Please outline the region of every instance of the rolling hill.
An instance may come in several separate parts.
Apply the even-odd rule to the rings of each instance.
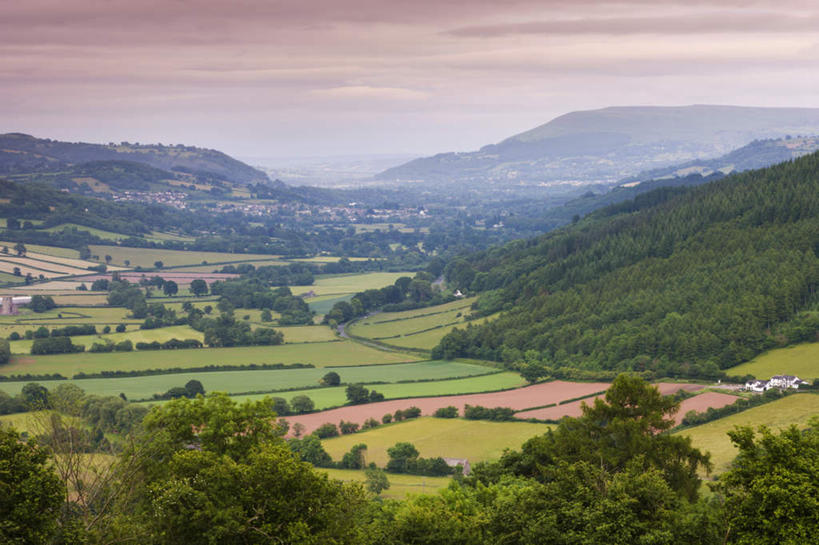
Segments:
[[[469,182],[502,185],[568,182],[613,182],[643,171],[664,167],[695,159],[719,156],[757,139],[819,133],[819,109],[775,108],[755,108],[728,106],[695,105],[679,107],[612,107],[599,110],[571,112],[533,129],[470,153],[444,153],[411,161],[380,173],[377,178],[382,180],[440,182]]]
[[[480,314],[507,311],[488,324],[449,333],[433,353],[435,357],[462,356],[499,360],[512,365],[525,359],[549,366],[616,371],[647,370],[663,374],[717,377],[719,372],[778,345],[815,340],[819,327],[819,152],[766,169],[746,172],[693,188],[663,188],[597,211],[576,224],[533,239],[512,242],[450,263],[445,274],[454,288],[483,293],[476,308]]]
[[[40,138],[18,133],[0,134],[0,175],[26,174],[40,172],[58,172],[77,165],[110,161],[139,163],[165,171],[210,177],[244,185],[269,181],[266,174],[219,151],[180,145],[166,146],[159,144],[144,145],[124,142],[117,144],[72,143]]]

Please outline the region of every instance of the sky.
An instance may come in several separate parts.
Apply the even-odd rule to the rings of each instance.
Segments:
[[[21,132],[68,141],[181,143],[219,149],[240,157],[288,157],[383,154],[425,154],[476,149],[538,125],[569,111],[619,105],[721,104],[819,107],[819,2],[813,0],[299,0],[0,0],[0,132]]]

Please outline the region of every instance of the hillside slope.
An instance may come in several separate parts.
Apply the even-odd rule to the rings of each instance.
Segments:
[[[219,151],[188,146],[141,145],[128,143],[114,144],[71,143],[39,138],[19,133],[0,134],[0,174],[19,174],[39,172],[55,172],[70,166],[84,163],[104,161],[127,161],[145,164],[163,170],[206,175],[241,184],[259,183],[269,181],[266,174]]]
[[[489,324],[450,333],[436,349],[436,355],[482,357],[514,363],[524,358],[553,365],[616,370],[632,369],[709,376],[778,344],[818,339],[819,319],[816,290],[819,286],[819,154],[814,154],[760,171],[752,171],[690,189],[664,188],[598,211],[573,226],[525,241],[518,241],[450,263],[446,272],[454,287],[486,292],[479,301],[479,312],[509,311]]]
[[[377,176],[381,180],[468,181],[502,184],[538,183],[562,181],[589,182],[612,182],[643,171],[675,164],[701,157],[715,157],[760,138],[779,138],[789,135],[819,133],[819,109],[771,108],[696,105],[680,107],[612,107],[599,110],[572,112],[533,129],[471,153],[445,153],[412,161],[385,171]]]

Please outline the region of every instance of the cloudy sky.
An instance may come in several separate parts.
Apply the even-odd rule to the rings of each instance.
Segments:
[[[813,0],[224,0],[5,0],[0,1],[0,132],[16,131],[66,140],[186,143],[221,149],[235,155],[276,157],[395,153],[425,154],[441,151],[470,150],[540,124],[567,111],[618,105],[676,105],[696,103],[819,107],[819,2]]]

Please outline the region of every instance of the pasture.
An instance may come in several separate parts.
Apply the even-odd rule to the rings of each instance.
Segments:
[[[418,450],[421,457],[442,457],[467,458],[472,466],[477,462],[498,459],[506,449],[519,449],[524,442],[532,437],[545,433],[551,427],[546,424],[539,424],[520,422],[497,422],[457,419],[446,419],[430,417],[423,417],[388,425],[383,425],[363,432],[322,440],[323,446],[334,460],[338,460],[356,444],[363,443],[368,446],[365,456],[366,463],[375,462],[379,467],[384,467],[388,460],[387,449],[399,442],[411,442]]]
[[[188,339],[205,340],[202,332],[197,331],[186,325],[181,325],[161,328],[144,330],[136,328],[120,333],[115,332],[106,334],[72,336],[73,344],[80,344],[85,346],[87,351],[94,342],[101,343],[108,341],[115,343],[128,340],[135,344],[141,342],[164,342],[174,339],[184,340]],[[33,340],[10,341],[11,350],[13,354],[30,354]]]
[[[85,231],[102,239],[114,241],[126,239],[130,236],[124,234],[81,225],[72,223],[63,223],[43,230],[43,231],[57,233],[69,230]]]
[[[402,409],[415,404],[413,398],[427,398],[431,396],[443,396],[495,391],[519,386],[524,382],[516,373],[493,373],[464,378],[446,380],[444,376],[434,381],[409,383],[371,384],[366,381],[374,382],[379,380],[369,375],[362,378],[361,382],[369,389],[373,389],[384,395],[387,400],[403,400],[392,402],[400,405]],[[274,394],[289,400],[298,395],[306,395],[311,398],[318,410],[340,407],[347,403],[346,386],[307,389]],[[352,407],[342,407],[346,409],[361,409],[369,415],[380,419],[387,410],[377,403]],[[348,381],[346,369],[336,369],[345,382]],[[259,395],[239,396],[243,399],[261,399],[265,394]],[[334,418],[314,416],[318,421],[318,425]],[[419,380],[424,378],[423,373],[416,373],[411,380]],[[299,416],[299,420],[306,417]],[[362,412],[353,410],[353,413]],[[371,369],[377,369],[374,365]]]
[[[52,246],[32,244],[25,243],[29,256],[33,252],[56,257],[79,259],[80,251],[74,249]],[[6,242],[0,241],[0,246],[7,246],[12,249],[16,243],[12,242]]]
[[[732,415],[688,429],[676,433],[681,436],[690,437],[695,447],[711,453],[715,473],[720,473],[728,469],[737,452],[726,432],[737,426],[750,426],[754,428],[764,425],[774,429],[780,429],[793,424],[803,428],[812,417],[819,416],[819,395],[811,393],[800,393]]]
[[[409,494],[434,494],[447,487],[451,479],[447,477],[433,477],[402,474],[388,474],[388,479],[390,483],[390,488],[382,492],[380,496],[387,499],[403,499]],[[364,471],[320,468],[316,468],[318,472],[325,473],[332,479],[348,482],[359,482],[363,483],[366,479]]]
[[[182,386],[191,379],[200,380],[207,392],[218,391],[233,393],[260,391],[287,390],[316,386],[328,370],[320,368],[199,372],[117,378],[83,379],[70,381],[90,394],[117,395],[122,391],[131,400],[147,400],[155,393],[162,393],[175,386]],[[347,383],[374,381],[379,382],[395,382],[401,380],[441,380],[457,377],[484,374],[492,370],[486,367],[452,362],[431,361],[418,363],[344,368],[339,370],[342,380]],[[0,390],[16,396],[27,382],[0,382]],[[286,391],[269,395],[290,399],[297,393]],[[42,381],[44,386],[51,388],[66,381]],[[323,389],[299,391],[307,395]],[[331,390],[339,390],[344,401],[344,386]],[[385,386],[403,386],[394,384]]]
[[[309,363],[319,367],[333,366],[353,366],[386,363],[396,363],[416,361],[420,359],[406,354],[385,352],[347,341],[317,343],[287,344],[276,346],[259,346],[153,351],[149,353],[141,352],[85,353],[38,356],[17,356],[0,368],[0,374],[6,375],[21,374],[47,374],[58,373],[68,377],[80,372],[92,373],[110,370],[137,370],[176,367],[196,367],[208,365],[234,365],[254,363]]]
[[[754,375],[758,379],[768,379],[772,376],[780,374],[795,375],[806,380],[811,380],[819,378],[819,342],[801,344],[793,346],[771,350],[760,355],[748,362],[726,370],[728,374],[740,376],[748,374]]]
[[[393,284],[395,280],[403,276],[412,276],[412,273],[371,272],[369,273],[317,276],[313,286],[295,286],[290,288],[296,296],[312,291],[317,296],[354,294],[369,289],[378,289]]]
[[[272,256],[257,254],[243,254],[197,251],[170,250],[146,248],[134,248],[104,245],[88,245],[92,253],[102,259],[107,255],[112,256],[112,263],[116,265],[124,265],[124,261],[128,260],[131,267],[140,266],[144,268],[153,268],[156,261],[162,261],[164,267],[170,267],[202,264],[203,261],[209,263],[220,263],[233,261],[270,259]]]

